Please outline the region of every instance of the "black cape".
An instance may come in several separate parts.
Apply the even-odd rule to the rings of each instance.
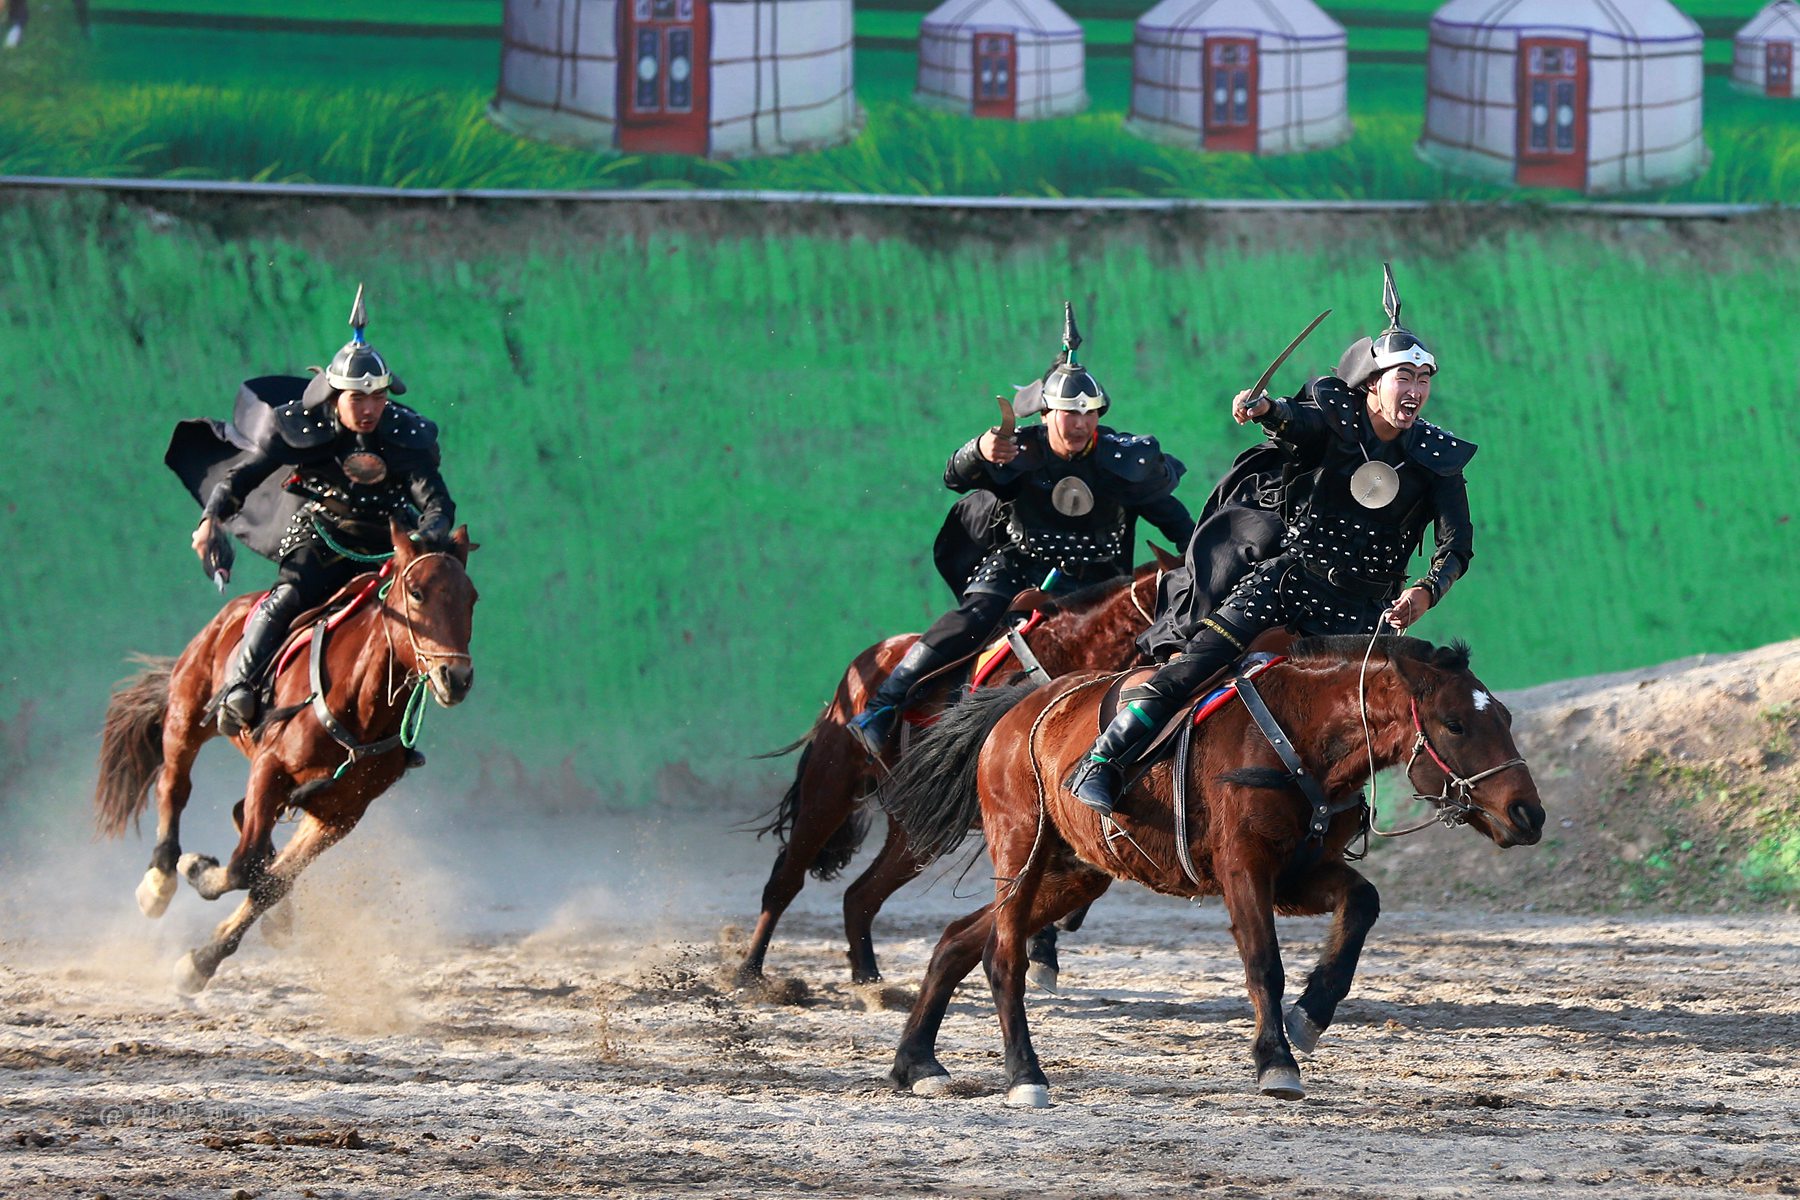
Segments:
[[[164,460],[202,506],[232,465],[271,433],[264,433],[273,422],[273,410],[301,397],[309,381],[306,377],[268,376],[245,381],[237,396],[231,423],[208,418],[180,421],[172,436]],[[253,551],[278,562],[278,547],[294,515],[305,502],[305,498],[285,490],[288,471],[276,471],[253,490],[238,512],[225,521],[225,528]]]
[[[1203,618],[1211,613],[1252,566],[1278,552],[1285,525],[1282,503],[1291,459],[1276,443],[1266,441],[1241,452],[1206,501],[1180,567],[1164,575],[1159,588],[1155,622],[1136,641],[1145,654],[1158,658],[1182,649]]]

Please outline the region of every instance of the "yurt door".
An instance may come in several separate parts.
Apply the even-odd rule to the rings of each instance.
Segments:
[[[973,115],[979,117],[1015,118],[1017,110],[1016,77],[1016,45],[1013,33],[977,33],[973,40]]]
[[[708,148],[710,25],[707,0],[627,0],[621,5],[619,147],[630,152],[705,154]]]
[[[1791,98],[1793,94],[1793,54],[1794,44],[1790,41],[1770,41],[1765,43],[1766,63],[1766,95],[1770,97]]]
[[[1209,37],[1205,40],[1203,145],[1206,150],[1255,153],[1257,149],[1257,80],[1256,41],[1251,37]]]
[[[1520,79],[1519,89],[1517,182],[1522,186],[1585,189],[1587,176],[1588,100],[1588,75],[1584,43],[1570,39],[1522,38],[1519,44]]]

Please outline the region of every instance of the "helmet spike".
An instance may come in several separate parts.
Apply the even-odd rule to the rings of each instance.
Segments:
[[[1067,355],[1066,361],[1072,366],[1077,364],[1076,353],[1082,341],[1073,313],[1071,301],[1065,300],[1065,326],[1063,336],[1063,347]]]
[[[367,323],[367,318],[364,300],[364,285],[359,281],[349,320],[353,333],[353,343],[361,345],[365,342],[364,333]]]
[[[1401,303],[1390,266],[1384,262],[1383,307],[1389,319],[1389,330],[1401,328],[1400,321]]]

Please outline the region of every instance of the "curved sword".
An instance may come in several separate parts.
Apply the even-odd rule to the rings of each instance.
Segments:
[[[1314,318],[1287,346],[1273,361],[1249,391],[1250,403],[1254,403],[1273,376],[1291,354],[1333,310],[1327,309]]]

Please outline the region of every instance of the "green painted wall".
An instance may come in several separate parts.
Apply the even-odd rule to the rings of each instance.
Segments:
[[[367,210],[256,203],[177,219],[91,198],[13,198],[0,207],[0,363],[9,364],[0,428],[9,466],[0,476],[0,796],[22,767],[86,763],[108,685],[131,650],[173,654],[217,605],[186,545],[195,507],[159,462],[170,426],[185,415],[225,414],[240,376],[322,363],[344,338],[343,316],[358,278],[370,284],[371,333],[445,431],[446,471],[478,542],[477,687],[468,707],[430,717],[427,742],[472,760],[512,746],[529,772],[564,776],[606,798],[645,799],[666,770],[724,783],[747,773],[744,757],[800,734],[851,654],[883,633],[920,627],[947,602],[927,552],[949,497],[937,484],[944,456],[988,422],[992,393],[1042,370],[1070,294],[1090,338],[1084,356],[1117,399],[1116,424],[1156,434],[1191,466],[1190,504],[1250,435],[1230,424],[1225,402],[1321,306],[1338,310],[1277,382],[1291,388],[1379,318],[1379,262],[1393,258],[1412,319],[1445,364],[1430,415],[1483,444],[1469,478],[1479,529],[1474,573],[1421,632],[1470,638],[1488,682],[1509,687],[1799,635],[1795,391],[1800,283],[1787,256],[1800,225],[1493,224],[1469,215],[1388,224],[1310,219],[1277,226],[912,218],[888,231],[862,215],[734,210],[671,229],[643,210]]]

